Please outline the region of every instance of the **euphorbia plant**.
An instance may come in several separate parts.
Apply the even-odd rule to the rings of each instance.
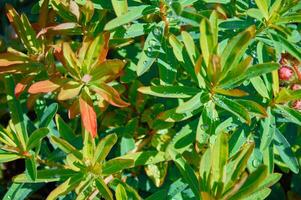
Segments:
[[[110,83],[120,76],[126,63],[124,61],[115,59],[110,60],[106,60],[106,56],[108,51],[108,47],[109,33],[102,33],[93,40],[88,37],[85,38],[82,47],[78,50],[77,54],[75,54],[68,43],[64,43],[59,47],[55,47],[55,56],[63,65],[66,71],[62,74],[56,74],[48,80],[40,81],[32,84],[28,90],[28,92],[32,94],[52,92],[58,90],[58,100],[62,101],[71,99],[75,99],[69,111],[69,117],[73,117],[79,110],[82,117],[82,122],[87,131],[91,133],[94,138],[97,134],[97,129],[96,114],[93,107],[92,95],[96,93],[98,95],[96,102],[101,109],[105,106],[104,101],[118,107],[127,107],[129,104],[122,100],[117,90],[107,83]]]
[[[286,195],[289,200],[301,196],[298,186],[300,179],[301,119],[300,104],[301,99],[300,48],[300,2],[293,0],[235,0],[97,0],[38,0],[26,8],[6,6],[7,23],[1,19],[0,25],[7,24],[0,32],[0,105],[1,109],[0,144],[0,160],[5,182],[11,184],[3,199],[79,199],[156,200],[177,199],[181,200],[210,199],[250,199],[281,198],[280,194]]]

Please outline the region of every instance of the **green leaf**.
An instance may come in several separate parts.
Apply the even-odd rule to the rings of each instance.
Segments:
[[[110,21],[106,24],[104,29],[107,30],[111,30],[118,27],[134,21],[148,14],[152,14],[156,12],[157,10],[156,6],[142,5],[141,6],[131,7],[129,7],[129,11],[127,12],[123,15],[119,16],[116,18]]]
[[[269,175],[263,182],[260,186],[259,188],[270,187],[276,183],[281,179],[282,175],[283,174],[277,173],[273,173]]]
[[[204,2],[209,3],[217,3],[226,4],[230,2],[230,0],[204,0]]]
[[[31,180],[35,181],[37,177],[37,169],[35,157],[33,154],[30,158],[26,158],[25,160],[26,174]]]
[[[200,186],[202,191],[209,191],[210,189],[210,180],[212,173],[211,175],[211,170],[212,158],[213,158],[211,153],[211,149],[209,147],[202,156],[199,168],[200,178]]]
[[[78,150],[65,140],[54,136],[51,136],[51,142],[58,146],[61,150],[67,154],[71,154],[70,153],[74,155],[77,159],[81,160],[83,157],[82,155]]]
[[[267,0],[255,0],[256,3],[262,14],[265,18],[267,21],[269,18],[269,9],[268,11],[269,7],[268,2]]]
[[[140,92],[144,94],[152,95],[154,96],[166,98],[188,98],[193,96],[200,92],[201,91],[197,88],[193,88],[185,86],[150,86],[148,87],[141,87],[137,90]]]
[[[301,126],[301,113],[298,111],[287,106],[283,105],[276,105],[276,110],[278,110],[281,115],[290,121],[300,126]]]
[[[4,144],[8,145],[9,146],[15,147],[17,146],[15,142],[12,140],[14,140],[12,135],[0,125],[0,141]]]
[[[53,119],[58,109],[58,104],[56,103],[52,103],[51,105],[47,106],[47,107],[44,111],[42,117],[41,117],[39,126],[40,128],[45,127],[47,127]]]
[[[229,99],[223,96],[217,95],[215,95],[214,98],[214,102],[220,107],[232,113],[243,120],[244,121],[248,124],[252,121],[249,120],[251,120],[248,112],[246,108],[240,104],[235,101],[231,99]]]
[[[72,176],[75,175],[76,172],[72,170],[68,169],[48,169],[44,170],[38,170],[36,179],[34,181],[28,178],[26,174],[25,173],[21,174],[18,175],[13,178],[13,181],[19,183],[42,183],[62,181],[67,179]]]
[[[55,200],[60,196],[67,194],[78,186],[78,185],[82,180],[83,176],[82,174],[78,174],[74,176],[73,176],[68,179],[63,183],[56,188],[47,196],[46,200]]]
[[[106,162],[102,165],[102,172],[101,172],[104,176],[113,174],[118,172],[124,169],[130,168],[134,166],[134,160],[130,159],[115,158]]]
[[[166,156],[165,152],[151,151],[142,151],[144,152],[140,152],[127,154],[123,156],[115,158],[113,159],[120,159],[129,160],[129,159],[134,161],[134,167],[144,165],[155,164],[161,162],[170,160],[171,159]]]
[[[7,192],[6,192],[4,197],[3,198],[3,199],[12,200],[12,199],[25,200],[29,198],[31,194],[40,189],[45,184],[32,184],[16,183],[12,183],[9,188]]]
[[[252,26],[247,29],[231,39],[225,48],[221,56],[221,63],[223,75],[220,79],[221,81],[223,77],[226,77],[229,72],[229,71],[234,70],[237,66],[241,58],[245,52],[252,38],[254,37],[256,28],[254,27],[256,26]]]
[[[4,163],[16,160],[21,158],[21,156],[17,154],[9,153],[8,153],[1,151],[0,154],[0,163]]]
[[[95,163],[99,163],[103,162],[111,150],[113,146],[117,141],[117,139],[118,139],[116,134],[109,134],[99,142],[96,148],[93,159],[92,163],[95,164]]]
[[[193,65],[195,65],[195,63],[200,54],[198,50],[195,45],[195,43],[192,37],[188,32],[184,31],[183,32],[182,30],[181,35],[183,39],[183,42],[187,52]]]
[[[189,54],[186,49],[184,45],[179,41],[175,35],[171,34],[170,34],[169,38],[169,42],[172,47],[174,55],[181,64],[183,67],[196,82],[198,81],[197,78],[195,71],[194,65],[189,56]]]
[[[225,190],[227,190],[231,188],[239,178],[246,169],[248,162],[249,158],[250,158],[255,146],[255,144],[253,143],[246,143],[242,146],[241,146],[240,150],[233,155],[229,160],[226,167],[227,169],[227,173]]]
[[[19,148],[21,148],[21,150],[25,150],[26,148],[26,142],[28,138],[28,136],[24,118],[22,109],[20,103],[16,98],[14,92],[14,87],[15,85],[12,76],[6,76],[5,79],[5,87],[7,94],[7,101],[9,109],[11,113],[12,122],[13,122],[15,130],[15,138],[14,142],[18,144]]]
[[[72,142],[75,138],[76,137],[73,131],[69,125],[68,127],[68,124],[57,114],[55,118],[57,129],[61,137],[67,141],[71,144],[72,144]]]
[[[164,33],[165,24],[164,22],[160,22],[160,23],[153,27],[153,29],[148,35],[145,41],[143,49],[140,55],[139,62],[138,60],[137,67],[137,75],[140,76],[146,72],[152,65],[158,56],[159,52],[161,48],[161,43],[162,37]]]
[[[39,51],[41,47],[41,43],[40,42],[37,38],[35,31],[32,27],[28,20],[26,16],[22,14],[20,18],[19,14],[16,11],[11,5],[7,4],[6,7],[7,16],[10,22],[13,26],[16,32],[24,45],[29,52],[30,53],[35,53]]]
[[[128,199],[127,194],[125,188],[121,185],[123,184],[118,184],[118,185],[115,192],[116,192],[116,200],[126,200]]]
[[[201,23],[200,28],[200,44],[205,63],[208,68],[209,66],[209,64],[211,56],[216,49],[216,44],[214,40],[213,32],[209,21],[208,19],[204,18]]]
[[[247,197],[253,193],[254,192],[255,192],[258,186],[259,185],[264,181],[267,176],[267,167],[263,165],[261,166],[260,166],[252,173],[249,176],[242,186],[231,198],[231,200],[234,200],[243,199]]]
[[[277,21],[277,23],[281,24],[292,23],[301,23],[301,14],[293,14],[291,15],[285,16],[281,16]]]
[[[124,188],[128,199],[137,200],[142,200],[142,199],[139,195],[137,191],[131,186],[128,184],[117,178],[114,179],[114,180],[110,182],[110,187],[112,188],[116,188],[119,186],[117,185],[122,185],[123,189]]]
[[[255,114],[257,114],[261,117],[266,117],[268,115],[266,111],[266,108],[259,104],[254,101],[250,100],[239,99],[235,101],[240,104],[246,108],[247,108],[249,112],[251,112]]]
[[[167,174],[168,167],[168,163],[166,162],[160,162],[162,163],[150,164],[145,166],[144,168],[147,175],[152,181],[156,186],[156,187],[160,187],[164,182],[165,178]]]
[[[107,186],[105,182],[100,178],[99,178],[95,180],[95,184],[101,195],[103,197],[107,200],[113,200],[113,198],[114,200],[113,195],[110,190]]]
[[[73,13],[71,11],[69,7],[71,5],[66,5],[62,2],[59,0],[51,0],[50,3],[52,7],[60,17],[61,17],[67,21],[69,21],[73,22],[77,21],[77,16]]]
[[[268,188],[264,188],[260,190],[255,192],[247,197],[244,198],[244,200],[248,200],[261,199],[266,199],[270,194],[272,190]]]
[[[301,60],[301,51],[300,47],[290,42],[285,38],[279,34],[271,33],[273,37],[274,40],[276,40],[283,49],[284,50],[286,51],[299,60]]]
[[[228,135],[225,133],[220,133],[219,135],[218,133],[214,146],[213,144],[212,152],[211,157],[212,155],[211,163],[211,167],[212,179],[213,183],[216,182],[219,186],[223,181],[224,183],[224,171],[227,169],[225,168],[228,158],[229,151],[228,142]]]
[[[81,65],[77,57],[73,51],[69,43],[65,42],[62,45],[63,58],[62,56],[64,66],[66,69],[70,74],[71,75],[78,78],[79,76],[80,78],[80,71]]]
[[[84,58],[84,64],[86,68],[88,71],[97,63],[100,56],[106,47],[109,37],[109,35],[105,33],[103,34],[99,34],[91,43],[87,49],[87,51]]]
[[[266,85],[265,86],[263,79],[262,81],[261,77],[258,76],[253,78],[252,77],[251,82],[256,91],[263,97],[269,99],[269,95]]]
[[[202,108],[202,104],[201,99],[202,93],[199,93],[197,94],[189,100],[181,104],[176,108],[168,110],[159,114],[158,118],[165,121],[170,122],[182,121],[187,119],[202,111],[201,106]]]
[[[95,145],[94,138],[92,138],[91,134],[88,133],[90,132],[84,131],[84,142],[82,151],[83,157],[84,160],[87,161],[92,161],[94,155]]]
[[[298,174],[300,165],[299,167],[298,161],[291,149],[291,147],[287,140],[286,139],[279,130],[280,129],[276,129],[274,140],[274,144],[279,153],[281,158],[290,169],[291,170],[295,173]]]
[[[268,116],[263,120],[261,120],[262,132],[261,140],[260,145],[260,150],[263,151],[270,146],[270,145],[273,140],[276,128],[276,126],[275,117],[272,115],[270,107],[268,109]]]
[[[175,163],[180,172],[184,179],[189,185],[195,195],[198,199],[200,199],[200,195],[199,186],[198,180],[194,172],[194,171],[188,163],[183,159],[181,155],[176,152],[175,150],[171,149],[169,149],[169,153],[172,159]]]
[[[44,137],[46,137],[49,132],[49,129],[47,128],[40,128],[36,130],[35,130],[30,136],[27,142],[27,150],[29,150],[39,145],[41,141]]]
[[[258,21],[262,21],[264,17],[262,13],[259,9],[255,8],[251,8],[247,10],[246,13],[247,15],[258,20]]]
[[[277,70],[279,68],[279,64],[275,63],[263,63],[261,64],[257,64],[250,67],[242,74],[237,76],[230,81],[230,80],[225,83],[222,84],[223,87],[233,87],[241,84],[244,80],[248,80],[261,75],[272,72],[275,70]]]
[[[126,12],[127,14],[128,9],[128,5],[127,0],[112,0],[112,4],[115,12],[118,17],[124,15]]]

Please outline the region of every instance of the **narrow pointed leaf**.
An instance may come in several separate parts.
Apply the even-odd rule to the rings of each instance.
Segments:
[[[293,172],[297,174],[299,171],[300,166],[299,165],[297,159],[291,149],[291,146],[281,132],[277,129],[276,130],[274,140],[274,144],[279,153],[281,158],[285,163]]]
[[[196,88],[194,88],[183,86],[150,86],[148,87],[141,87],[137,90],[140,92],[144,94],[147,94],[159,97],[170,98],[188,98],[193,96],[200,92],[200,90]]]

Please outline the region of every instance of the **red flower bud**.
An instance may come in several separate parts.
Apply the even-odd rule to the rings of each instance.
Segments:
[[[299,84],[293,84],[291,88],[293,90],[300,90],[301,89],[301,85]]]
[[[293,71],[290,67],[286,66],[282,66],[278,71],[279,76],[280,80],[286,80],[286,81],[290,79],[293,75]]]
[[[297,100],[293,102],[292,107],[293,108],[297,110],[301,110],[301,100]]]

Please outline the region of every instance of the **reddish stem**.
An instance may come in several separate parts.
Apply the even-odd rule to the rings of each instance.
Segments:
[[[301,73],[298,68],[299,67],[295,64],[293,64],[293,67],[296,73],[299,80],[301,81]]]

